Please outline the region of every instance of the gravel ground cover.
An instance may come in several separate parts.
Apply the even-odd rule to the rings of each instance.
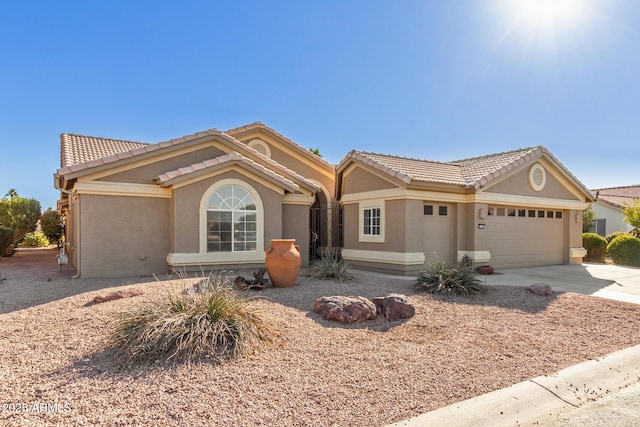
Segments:
[[[307,426],[384,425],[545,374],[640,343],[640,305],[569,293],[556,293],[548,298],[531,294],[520,287],[486,287],[483,293],[470,297],[415,294],[412,281],[387,278],[360,272],[350,282],[315,281],[301,274],[297,286],[287,289],[270,288],[250,294],[281,323],[283,340],[254,355],[219,365],[204,363],[169,368],[161,365],[122,371],[115,366],[105,343],[115,314],[134,308],[149,296],[185,286],[180,281],[149,278],[75,279],[68,265],[58,274],[54,250],[21,251],[13,257],[0,259],[0,296],[0,424],[12,426],[53,425],[232,425]],[[325,321],[311,311],[314,299],[329,295],[382,296],[392,292],[407,294],[417,313],[410,320],[388,323],[383,319],[347,326]],[[95,296],[129,288],[142,290],[145,295],[93,305],[88,304]]]

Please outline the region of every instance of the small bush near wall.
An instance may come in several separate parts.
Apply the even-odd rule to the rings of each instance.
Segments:
[[[603,237],[595,233],[583,233],[583,246],[587,251],[587,255],[583,261],[590,262],[599,262],[603,263],[605,261],[605,257],[607,246],[607,240]]]
[[[472,266],[468,263],[450,264],[438,260],[428,265],[426,269],[419,273],[416,286],[416,291],[431,293],[453,293],[467,295],[473,292],[480,291],[480,282]]]
[[[612,240],[607,247],[607,252],[612,259],[614,263],[619,264],[633,266],[640,266],[640,239],[628,234],[621,234]]]
[[[49,246],[50,243],[47,237],[41,232],[35,232],[31,233],[27,233],[19,246],[26,247],[44,247]]]
[[[616,231],[618,232],[613,232],[605,236],[607,243],[608,244],[615,238],[620,235],[624,234],[628,234],[620,231]]]
[[[2,256],[10,245],[12,244],[13,240],[13,236],[14,234],[13,229],[6,227],[0,226],[0,256]]]

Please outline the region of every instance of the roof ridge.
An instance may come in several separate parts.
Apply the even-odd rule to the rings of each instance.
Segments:
[[[592,191],[597,191],[610,190],[623,189],[639,187],[640,189],[640,184],[635,184],[637,185],[618,186],[614,187],[596,188],[589,190]]]
[[[366,155],[368,154],[381,156],[402,159],[411,160],[423,162],[427,162],[447,165],[451,165],[456,166],[453,162],[448,162],[433,160],[419,158],[406,156],[388,154],[373,152],[366,151],[354,150],[357,154],[358,153]]]
[[[537,146],[533,146],[516,149],[495,153],[488,154],[480,156],[471,157],[457,160],[454,160],[448,163],[455,163],[466,162],[485,158],[492,157],[520,152],[524,151],[528,152],[532,151],[536,149],[544,149],[545,146],[539,145]]]

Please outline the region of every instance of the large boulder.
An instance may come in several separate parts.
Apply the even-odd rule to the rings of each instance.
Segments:
[[[376,306],[378,314],[382,314],[387,321],[394,321],[402,319],[407,319],[413,317],[415,313],[414,307],[409,303],[408,299],[405,295],[397,294],[391,294],[384,297],[377,297],[372,299],[372,301]]]
[[[375,319],[377,315],[376,307],[372,301],[364,297],[358,296],[328,296],[319,298],[314,303],[314,311],[325,319],[347,324],[350,323],[361,322]]]

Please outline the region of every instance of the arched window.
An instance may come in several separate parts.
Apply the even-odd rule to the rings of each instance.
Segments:
[[[257,220],[256,203],[248,191],[237,185],[226,185],[219,188],[209,197],[207,205],[207,252],[240,252],[255,251],[257,247]]]

